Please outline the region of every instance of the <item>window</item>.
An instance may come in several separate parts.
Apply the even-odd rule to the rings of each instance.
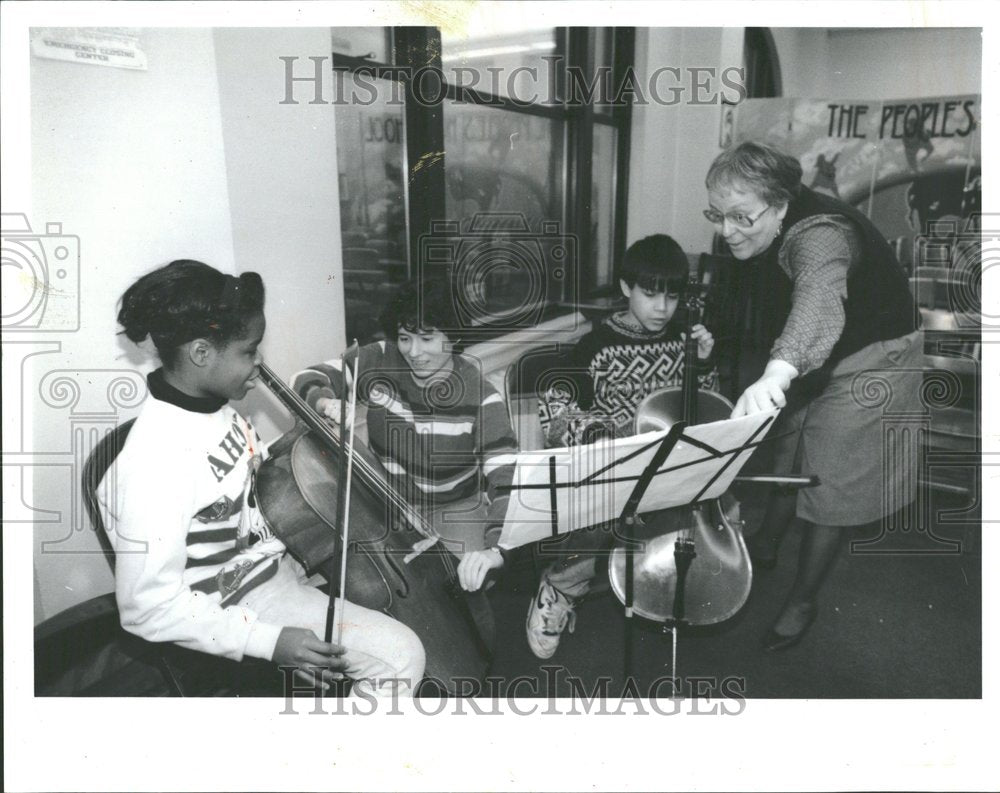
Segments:
[[[773,36],[768,28],[747,27],[744,36],[744,64],[746,72],[745,84],[748,98],[761,98],[778,97],[782,95],[780,66]]]
[[[612,285],[613,262],[623,253],[629,100],[610,101],[633,57],[634,30],[520,27],[455,38],[434,28],[354,28],[333,30],[335,80],[343,80],[343,95],[357,99],[336,105],[348,338],[369,339],[377,332],[376,313],[395,284],[430,267],[449,268],[470,322],[483,327],[483,336],[537,322],[545,312]]]
[[[369,338],[378,331],[377,314],[394,286],[407,278],[407,224],[405,207],[403,151],[402,147],[404,124],[402,107],[389,104],[390,87],[387,81],[373,81],[378,89],[371,104],[352,102],[336,108],[336,120],[345,302],[348,338]],[[346,90],[360,90],[353,75],[344,75]]]
[[[557,28],[535,28],[524,26],[513,26],[508,29],[494,29],[486,33],[441,34],[442,62],[446,80],[453,85],[474,85],[483,93],[546,104],[556,101],[557,95],[555,72],[550,66],[559,53],[559,33]],[[495,21],[503,25],[503,18]]]

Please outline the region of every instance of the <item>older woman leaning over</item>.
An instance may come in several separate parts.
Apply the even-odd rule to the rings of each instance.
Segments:
[[[774,567],[780,541],[795,517],[804,523],[797,575],[783,608],[764,641],[765,650],[778,651],[798,643],[817,615],[817,595],[834,559],[846,540],[841,528],[874,522],[904,506],[915,494],[916,473],[902,447],[903,433],[884,432],[883,412],[919,412],[923,357],[919,319],[905,275],[884,237],[864,215],[842,201],[816,193],[801,184],[802,170],[797,159],[762,144],[745,143],[718,156],[705,177],[710,208],[705,211],[737,259],[761,268],[769,284],[769,308],[777,333],[764,372],[740,395],[733,416],[783,407],[773,434],[791,433],[776,442],[776,470],[818,474],[821,485],[795,493],[771,492],[760,531],[749,542],[757,569]],[[858,399],[858,383],[872,376],[887,390],[888,401],[877,405]]]

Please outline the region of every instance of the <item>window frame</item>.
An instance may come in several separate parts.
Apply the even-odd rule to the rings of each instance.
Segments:
[[[625,242],[631,119],[631,93],[625,92],[624,102],[611,104],[610,111],[592,104],[566,103],[568,68],[579,69],[583,75],[592,76],[597,65],[597,28],[557,27],[555,57],[561,57],[556,75],[556,103],[525,102],[478,89],[452,85],[444,79],[441,92],[444,100],[434,106],[416,101],[415,89],[405,72],[431,66],[444,77],[440,31],[433,27],[387,27],[389,63],[332,51],[333,71],[401,81],[403,101],[403,198],[405,206],[407,275],[412,278],[421,237],[432,232],[432,221],[447,219],[446,206],[444,119],[445,101],[470,103],[562,122],[562,182],[560,223],[563,233],[576,235],[582,280],[573,289],[581,300],[615,290],[614,267],[624,254]],[[594,125],[608,126],[617,132],[611,189],[612,213],[611,281],[597,284],[597,253],[591,227]],[[607,28],[613,37],[613,62],[611,66],[611,97],[616,95],[634,61],[635,29],[630,27]],[[439,167],[411,169],[425,152],[440,153]]]

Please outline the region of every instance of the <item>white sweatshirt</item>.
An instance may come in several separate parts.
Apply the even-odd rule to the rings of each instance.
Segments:
[[[237,605],[247,591],[273,576],[285,552],[284,544],[270,533],[257,510],[247,504],[252,454],[263,455],[262,445],[252,426],[227,404],[215,409],[205,400],[189,400],[188,410],[170,401],[173,395],[168,392],[163,400],[149,396],[120,454],[103,479],[97,493],[105,525],[116,553],[116,595],[123,628],[149,641],[165,641],[238,661],[245,655],[271,660],[282,626],[264,623],[251,610]]]

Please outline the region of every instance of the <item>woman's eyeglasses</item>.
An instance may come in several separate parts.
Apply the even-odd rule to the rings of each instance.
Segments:
[[[723,225],[725,220],[729,220],[731,224],[744,229],[748,229],[752,228],[755,222],[772,207],[769,204],[754,216],[740,212],[732,213],[722,213],[714,209],[706,209],[702,211],[708,221],[715,225]]]

